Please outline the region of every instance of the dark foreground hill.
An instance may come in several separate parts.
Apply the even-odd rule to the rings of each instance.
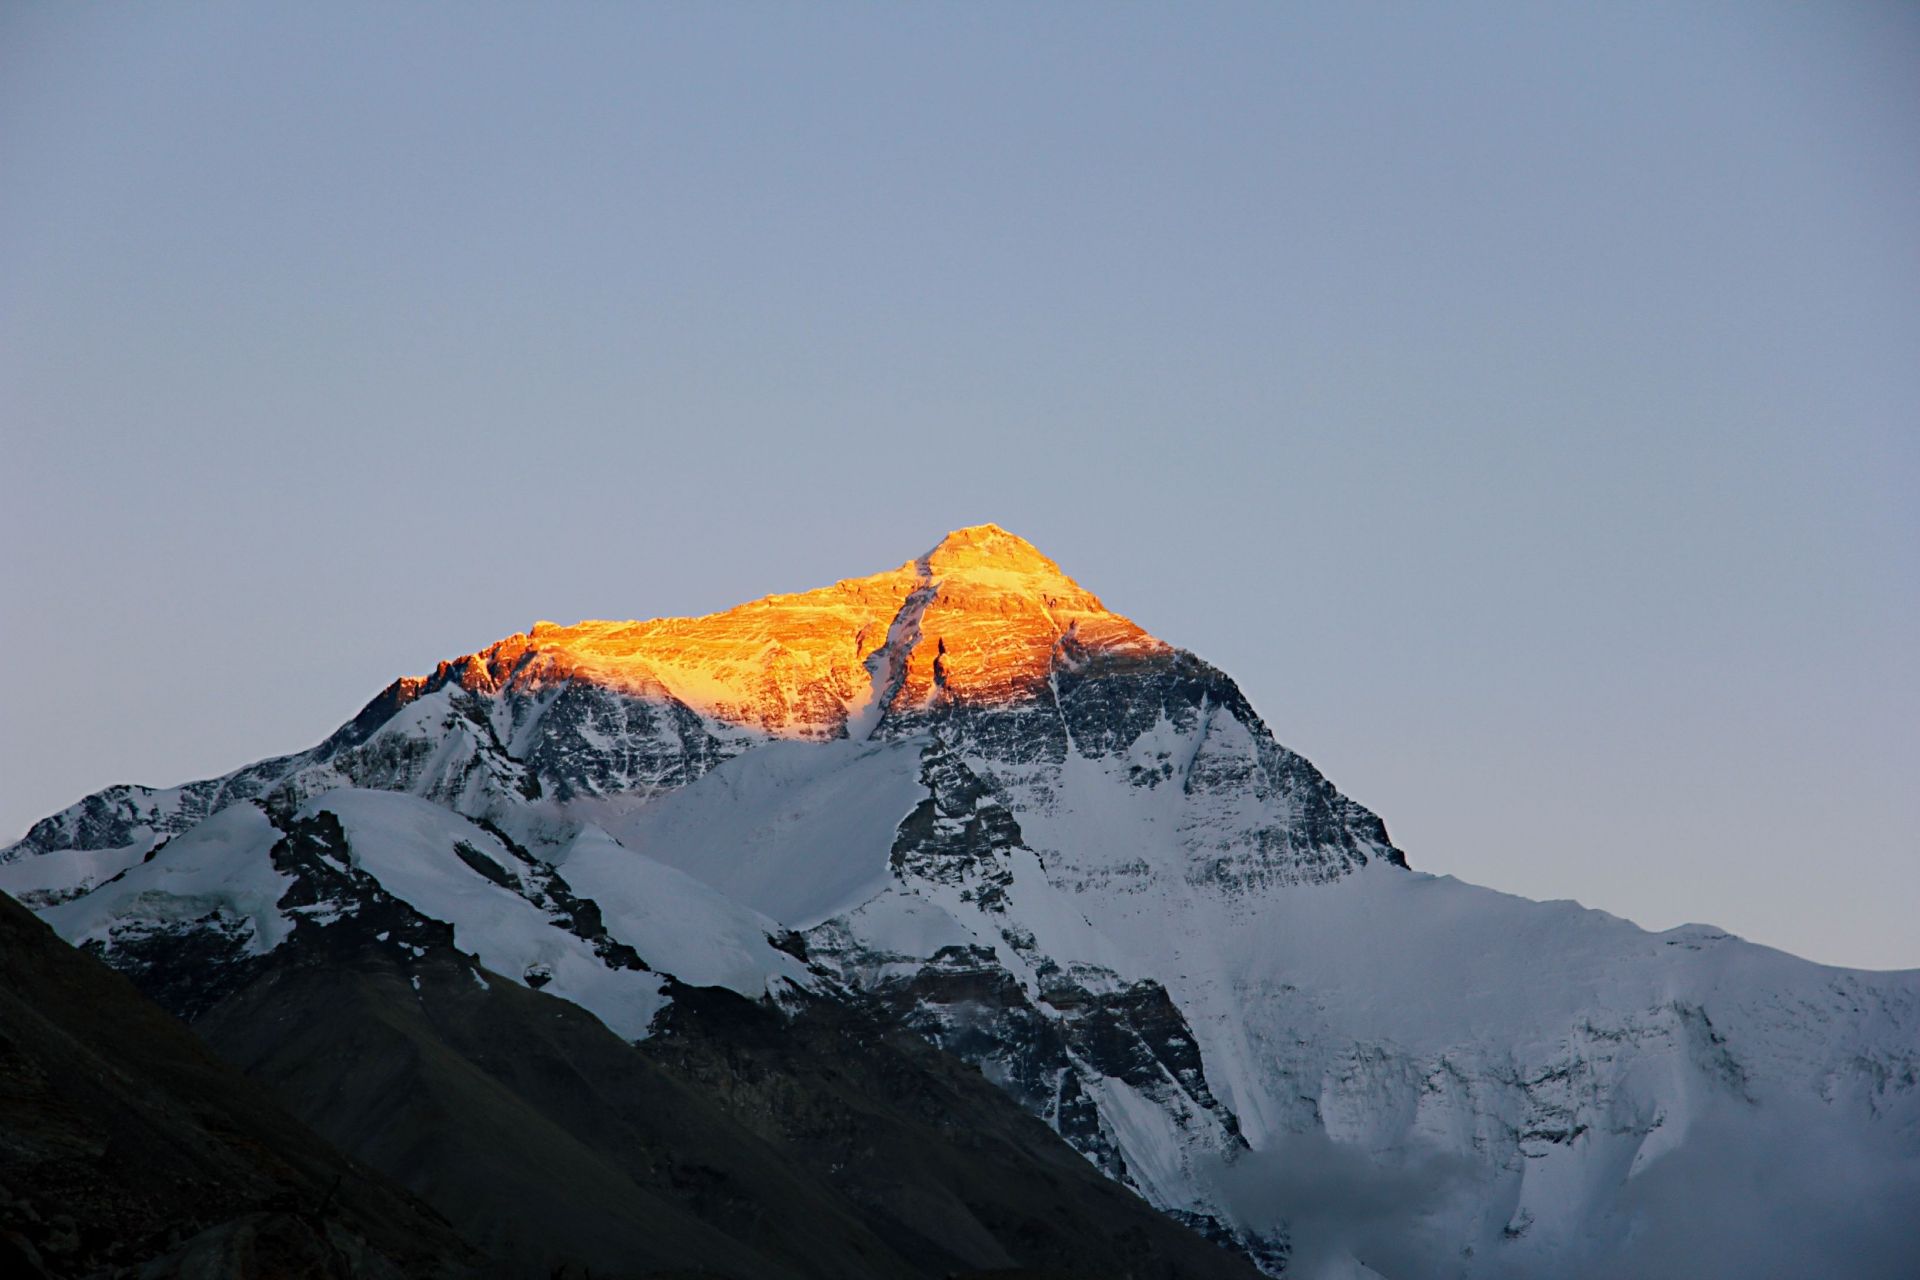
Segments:
[[[10,1276],[252,1276],[321,1277],[457,1276],[470,1274],[479,1257],[436,1213],[388,1179],[343,1156],[109,968],[72,948],[11,899],[0,894],[0,1272]]]

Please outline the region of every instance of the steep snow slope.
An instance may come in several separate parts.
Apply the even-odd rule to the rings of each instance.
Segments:
[[[682,874],[623,850],[605,912],[547,864],[536,863],[508,839],[434,804],[402,794],[342,788],[316,797],[294,812],[274,814],[250,802],[231,806],[167,843],[152,856],[86,896],[42,909],[43,916],[68,940],[134,972],[154,965],[194,969],[212,991],[216,971],[244,972],[250,961],[284,944],[298,929],[401,904],[412,915],[450,927],[452,943],[490,969],[578,1003],[627,1039],[640,1039],[664,1004],[662,974],[684,974],[687,982],[728,987],[757,998],[815,981],[798,961],[771,945],[779,925],[714,893]],[[576,836],[570,861],[585,880],[605,879],[605,837],[588,827]],[[393,946],[418,950],[400,925],[392,933]]]
[[[1891,1210],[1920,1188],[1920,976],[1829,970],[1695,926],[1659,936],[1566,903],[1533,903],[1410,871],[1379,820],[1276,741],[1228,676],[1121,619],[1013,534],[982,525],[889,572],[697,619],[545,626],[393,685],[320,747],[181,789],[113,788],[43,822],[0,858],[0,880],[33,891],[51,921],[129,968],[155,964],[153,937],[170,939],[169,975],[206,986],[316,913],[372,906],[375,890],[444,925],[495,969],[575,998],[623,1034],[641,1035],[662,1006],[658,973],[762,996],[800,985],[876,1008],[973,1063],[1109,1174],[1277,1272],[1502,1275],[1629,1267],[1659,1248],[1694,1258],[1686,1215],[1724,1221],[1729,1204],[1778,1206],[1747,1221],[1764,1262],[1854,1223],[1858,1274],[1905,1274],[1886,1260],[1920,1255],[1920,1236]],[[1727,1275],[1755,1254],[1726,1246],[1703,1266]],[[1765,1187],[1747,1185],[1754,1158],[1770,1170]]]

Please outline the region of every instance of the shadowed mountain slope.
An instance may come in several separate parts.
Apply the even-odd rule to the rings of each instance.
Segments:
[[[195,1022],[206,1039],[342,1147],[418,1191],[482,1247],[529,1275],[572,1264],[601,1277],[684,1269],[740,1278],[943,1276],[1027,1266],[1085,1277],[1252,1277],[1253,1270],[1118,1188],[972,1069],[908,1034],[825,1000],[785,1016],[725,990],[675,987],[671,1023],[634,1047],[577,1007],[488,973],[451,948],[428,946],[419,957],[371,941],[287,948],[258,976]]]
[[[70,947],[10,898],[0,895],[0,1271],[13,1277],[104,1275],[178,1276],[451,1277],[471,1274],[477,1256],[432,1210],[383,1177],[344,1156],[286,1113],[270,1096],[104,965]]]

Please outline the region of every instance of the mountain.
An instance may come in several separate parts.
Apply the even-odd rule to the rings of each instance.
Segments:
[[[1920,1236],[1905,1210],[1920,1197],[1920,975],[1820,967],[1697,925],[1657,934],[1573,904],[1531,902],[1410,869],[1380,820],[1276,740],[1228,676],[1113,613],[1027,542],[992,525],[956,531],[899,569],[693,619],[547,625],[395,682],[318,747],[179,788],[113,787],[41,822],[0,858],[0,884],[269,1078],[285,1072],[295,1099],[330,1088],[327,1073],[291,1069],[261,990],[297,954],[311,982],[334,981],[332,935],[405,968],[417,951],[576,1005],[651,1062],[700,1071],[692,1029],[719,1000],[771,1062],[845,1017],[968,1063],[1114,1182],[1276,1275],[1793,1274],[1910,1275]],[[797,1105],[777,1124],[756,1103],[739,1113],[800,1160],[819,1158]],[[421,981],[428,1016],[470,987]]]

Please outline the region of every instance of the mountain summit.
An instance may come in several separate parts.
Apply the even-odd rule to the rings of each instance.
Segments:
[[[1920,1240],[1905,1211],[1920,1194],[1920,976],[1822,968],[1697,925],[1657,935],[1569,903],[1534,903],[1411,870],[1379,818],[1278,742],[1228,675],[1113,613],[1022,538],[985,524],[956,531],[899,568],[698,618],[539,626],[390,686],[319,746],[178,788],[113,787],[41,822],[0,858],[0,884],[198,1026],[234,1028],[238,1009],[270,1008],[290,965],[311,978],[378,953],[401,974],[439,957],[438,981],[412,987],[428,1024],[446,1027],[435,992],[510,986],[569,1001],[620,1039],[667,1056],[711,1016],[713,991],[757,1007],[756,1020],[720,1020],[719,1062],[773,1052],[782,1025],[800,1042],[849,1017],[964,1060],[1110,1179],[1274,1275],[1653,1274],[1683,1256],[1694,1274],[1785,1272],[1904,1275]],[[857,1178],[849,1125],[789,1115],[822,1177]],[[438,1178],[342,1120],[339,1132],[303,1119],[419,1190]],[[986,1268],[1020,1263],[972,1222],[927,1256]],[[248,1061],[315,1062],[253,1027]],[[504,1182],[489,1184],[474,1216],[517,1212]],[[728,1093],[759,1124],[771,1095]],[[1844,1259],[1819,1242],[1852,1238]]]
[[[670,698],[708,718],[782,737],[821,739],[868,733],[887,711],[947,701],[991,702],[1037,694],[1057,660],[1077,663],[1104,652],[1161,652],[1168,648],[1105,607],[1029,543],[994,524],[954,530],[929,551],[896,569],[797,594],[774,594],[711,616],[631,622],[587,621],[564,627],[547,622],[441,667],[434,680],[454,679],[469,690],[493,692],[580,680],[623,691]]]

